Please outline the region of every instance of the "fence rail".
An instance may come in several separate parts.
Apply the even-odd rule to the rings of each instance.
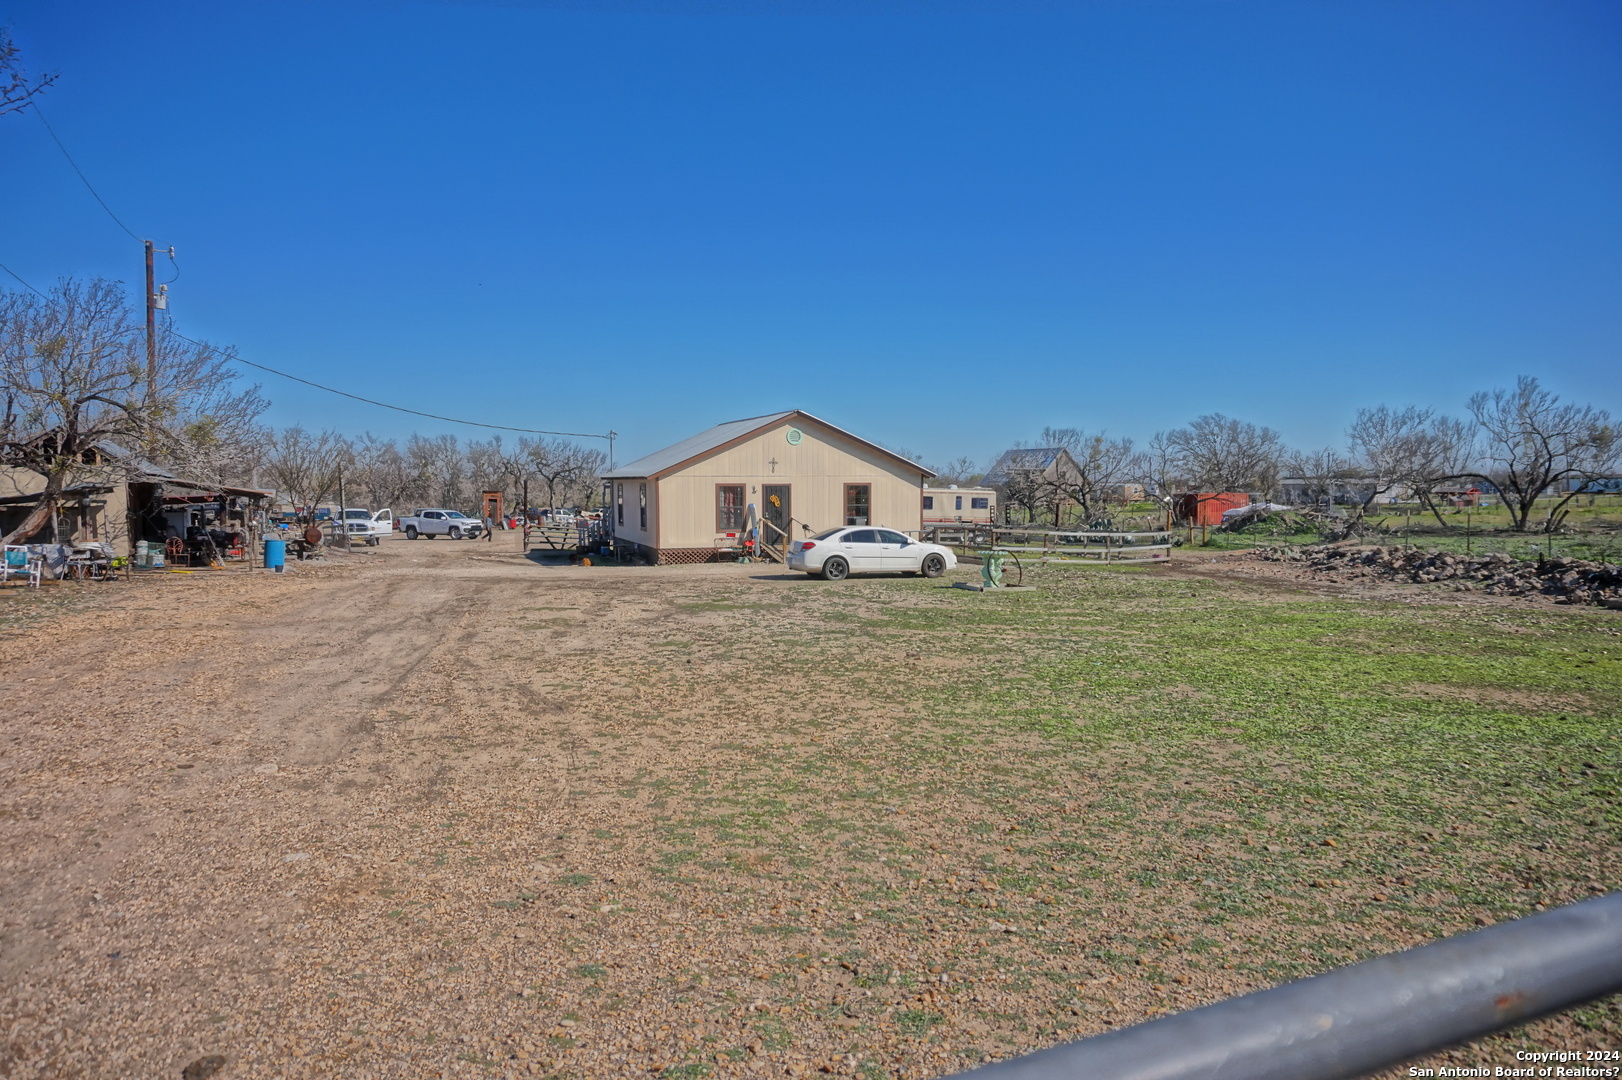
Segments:
[[[981,1080],[1346,1080],[1622,991],[1622,891],[1371,960],[1321,975],[959,1074]],[[1537,1067],[1535,1062],[1510,1061],[1509,1067]]]
[[[993,549],[1015,552],[1023,563],[1138,563],[1167,561],[1175,544],[1170,530],[1141,531],[1135,532],[1044,529],[965,525],[961,526],[934,526],[923,530],[922,537],[928,541],[953,547],[961,557],[976,550]]]

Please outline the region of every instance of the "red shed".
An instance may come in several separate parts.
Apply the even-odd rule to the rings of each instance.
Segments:
[[[1214,493],[1202,492],[1177,495],[1176,506],[1177,516],[1186,523],[1196,526],[1221,526],[1223,511],[1249,505],[1250,501],[1249,493],[1227,492]]]

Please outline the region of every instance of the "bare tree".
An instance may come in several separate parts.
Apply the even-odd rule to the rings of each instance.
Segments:
[[[0,26],[0,115],[11,112],[19,112],[33,103],[32,99],[56,80],[56,74],[45,74],[29,80],[20,61],[18,49],[13,42],[8,28]]]
[[[153,422],[157,429],[145,447],[153,458],[184,476],[207,483],[221,484],[236,481],[254,470],[266,445],[266,434],[256,421],[269,404],[256,385],[243,390],[233,382],[234,351],[203,343],[193,344],[168,333],[159,339],[158,378],[160,402],[153,411]],[[189,392],[164,394],[164,387],[195,387]]]
[[[1066,470],[1055,477],[1055,483],[1064,497],[1078,504],[1084,521],[1091,522],[1104,507],[1113,500],[1113,489],[1126,482],[1133,457],[1133,444],[1131,438],[1109,439],[1104,431],[1093,433],[1074,428],[1048,428],[1043,429],[1042,440],[1045,445],[1065,448],[1076,464],[1075,471]]]
[[[1383,404],[1372,409],[1360,409],[1347,432],[1348,446],[1355,467],[1362,475],[1364,497],[1359,515],[1365,514],[1373,501],[1382,494],[1404,487],[1444,524],[1435,496],[1440,485],[1459,476],[1468,468],[1473,452],[1473,440],[1467,426],[1456,419],[1436,414],[1433,410],[1411,406],[1396,410]]]
[[[1184,479],[1194,490],[1206,492],[1253,491],[1269,494],[1276,490],[1284,448],[1277,431],[1217,414],[1200,416],[1187,427],[1165,433],[1164,445]]]
[[[407,502],[413,494],[414,480],[405,457],[394,441],[379,439],[367,432],[354,443],[352,450],[352,468],[358,490],[365,492],[369,504],[374,508],[392,508],[398,516],[404,513]]]
[[[148,386],[141,331],[117,282],[64,280],[47,295],[0,291],[0,399],[0,461],[37,473],[44,481],[39,504],[3,542],[28,539],[55,518],[63,489],[73,475],[95,462],[103,471],[115,466],[99,445],[107,442],[166,461],[210,472],[224,468],[228,441],[249,431],[265,404],[256,387],[244,391],[236,387],[227,352],[166,337],[161,344],[157,380]]]
[[[415,479],[415,493],[423,505],[435,505],[455,509],[462,503],[465,493],[465,464],[461,450],[455,437],[451,435],[425,437],[413,434],[406,444],[405,454],[409,468]]]
[[[352,462],[352,448],[346,439],[330,429],[313,435],[299,425],[276,432],[265,461],[266,473],[281,495],[311,513],[316,506],[337,492],[340,473]]]
[[[1567,504],[1576,497],[1583,483],[1616,473],[1622,453],[1622,440],[1608,413],[1588,406],[1561,405],[1558,396],[1541,388],[1536,377],[1521,376],[1513,390],[1498,389],[1473,394],[1468,407],[1482,434],[1483,468],[1465,474],[1490,481],[1498,490],[1510,511],[1517,530],[1528,531],[1536,500],[1553,490],[1559,493],[1540,524],[1546,532],[1558,526]]]
[[[967,456],[961,456],[938,467],[931,467],[931,471],[937,474],[933,484],[956,484],[969,485],[981,483],[984,475],[984,470],[979,469],[977,463]]]
[[[1317,450],[1292,452],[1284,463],[1291,476],[1301,481],[1300,493],[1304,500],[1313,505],[1322,503],[1326,512],[1332,510],[1336,495],[1349,488],[1353,479],[1351,463],[1332,447]]]
[[[1432,417],[1428,424],[1412,474],[1406,480],[1414,495],[1436,518],[1439,524],[1446,524],[1439,510],[1438,493],[1443,485],[1467,475],[1466,471],[1477,454],[1477,435],[1465,421],[1445,416]]]
[[[588,498],[607,457],[601,450],[589,449],[565,439],[537,440],[521,439],[518,451],[528,468],[529,473],[539,479],[547,490],[547,506],[558,506],[560,494],[566,499],[571,495],[585,494]]]
[[[1398,410],[1382,404],[1376,407],[1359,409],[1347,433],[1348,449],[1356,466],[1363,474],[1367,487],[1362,506],[1363,513],[1377,497],[1402,485],[1411,486],[1426,470],[1424,463],[1433,411],[1412,406]]]
[[[1179,472],[1180,464],[1178,456],[1168,441],[1166,432],[1158,432],[1151,439],[1145,449],[1135,454],[1127,465],[1127,477],[1143,486],[1147,492],[1166,506],[1169,514],[1172,505],[1171,498],[1173,493],[1186,487],[1187,483]]]

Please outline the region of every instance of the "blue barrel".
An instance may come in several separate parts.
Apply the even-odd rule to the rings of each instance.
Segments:
[[[265,541],[264,564],[266,568],[281,570],[285,562],[286,540],[268,539]]]

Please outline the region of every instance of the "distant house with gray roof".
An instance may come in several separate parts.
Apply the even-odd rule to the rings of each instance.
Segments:
[[[781,551],[788,537],[797,540],[842,525],[877,525],[905,532],[921,530],[922,483],[936,474],[913,461],[804,412],[792,410],[723,423],[603,474],[609,489],[608,518],[618,549],[658,563],[691,563],[734,558],[737,554]]]
[[[1066,492],[1081,481],[1081,469],[1069,451],[1061,447],[1042,448],[1013,448],[1001,455],[983,479],[983,483],[996,489],[1001,496],[1005,507],[1018,506],[1025,508],[1033,520],[1041,513],[1050,510],[1056,525],[1064,508],[1076,505]]]

